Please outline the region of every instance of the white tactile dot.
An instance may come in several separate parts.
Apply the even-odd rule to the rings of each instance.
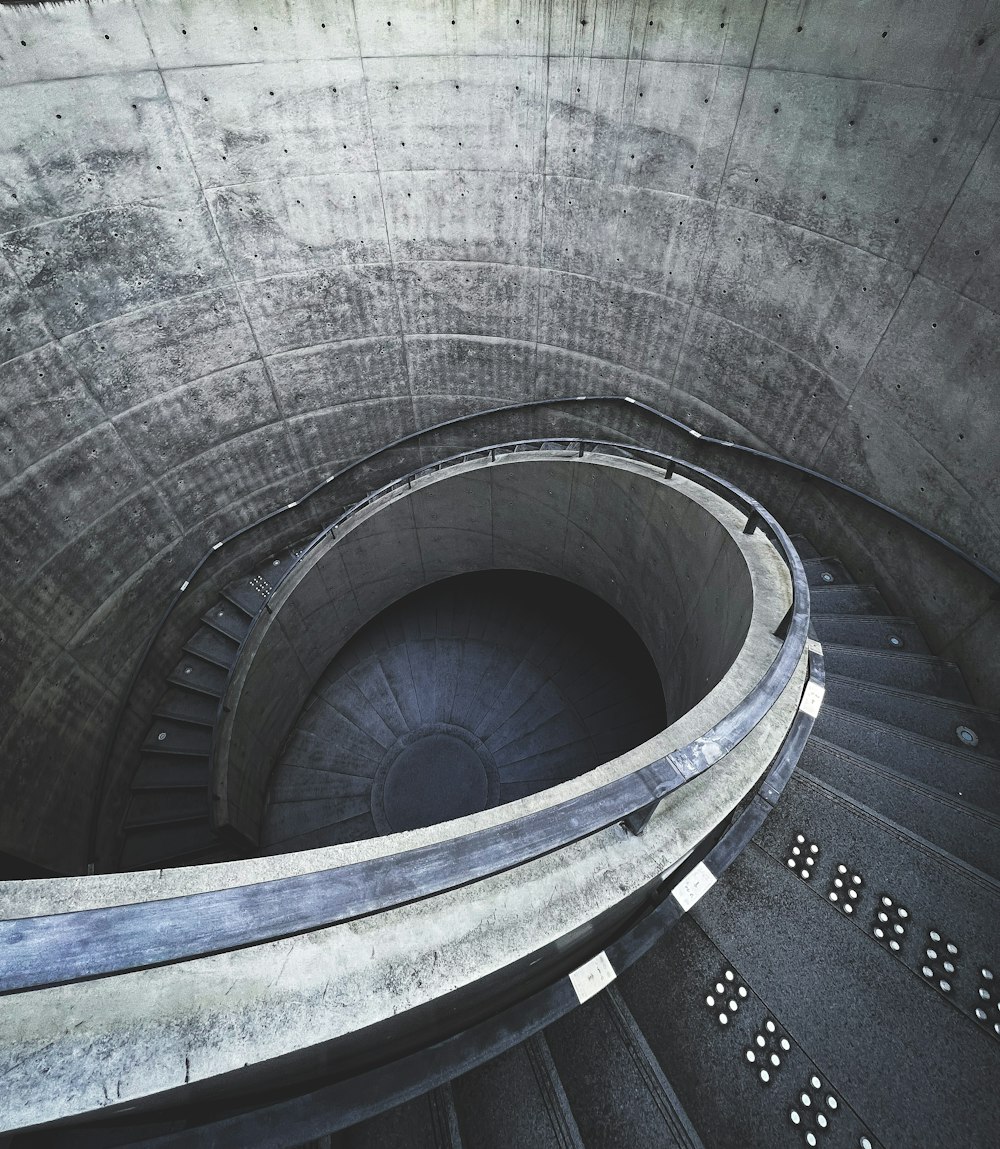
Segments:
[[[814,1089],[819,1089],[821,1086],[821,1082],[819,1078],[814,1076],[810,1079],[810,1083]]]
[[[828,1095],[826,1099],[827,1106],[832,1110],[836,1110],[838,1104],[836,1098],[832,1095]]]
[[[796,1125],[800,1124],[801,1118],[799,1114],[796,1110],[792,1110],[789,1115],[792,1123]]]

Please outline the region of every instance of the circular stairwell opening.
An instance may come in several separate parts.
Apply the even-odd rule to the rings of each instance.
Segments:
[[[663,690],[652,658],[636,632],[616,610],[588,591],[554,576],[500,569],[450,577],[409,594],[364,626],[332,660],[305,704],[269,779],[261,846],[270,853],[325,846],[433,825],[521,798],[576,777],[648,740],[667,724]]]

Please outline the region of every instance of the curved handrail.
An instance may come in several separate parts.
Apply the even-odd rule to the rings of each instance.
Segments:
[[[567,404],[618,403],[634,407],[706,444],[738,452],[785,467],[823,482],[870,505],[902,522],[944,548],[991,580],[1000,588],[1000,575],[936,532],[918,522],[910,516],[859,490],[817,470],[765,451],[703,434],[684,422],[640,400],[620,395],[578,395],[529,400],[474,411],[429,425],[389,442],[344,466],[294,500],[232,533],[213,545],[199,560],[180,584],[145,643],[117,707],[105,748],[95,790],[96,795],[88,829],[88,865],[91,869],[96,862],[99,821],[114,748],[119,738],[126,709],[149,657],[173,612],[192,584],[213,557],[238,538],[310,500],[337,479],[389,452],[429,434],[491,416]]]
[[[666,453],[611,441],[549,438],[482,447],[424,467],[387,485],[386,491],[455,460],[524,445],[588,443],[654,459],[669,473],[696,475],[747,513],[746,532],[761,527],[781,551],[792,578],[791,616],[778,653],[757,683],[733,710],[697,739],[638,770],[554,806],[448,840],[321,871],[138,904],[106,907],[0,922],[0,993],[19,992],[132,971],[265,943],[366,916],[451,890],[533,861],[638,814],[698,776],[733,749],[757,726],[786,688],[805,650],[809,621],[809,590],[802,562],[783,528],[758,501],[719,477]],[[370,504],[375,495],[366,497],[341,518]],[[311,544],[330,533],[329,526]]]

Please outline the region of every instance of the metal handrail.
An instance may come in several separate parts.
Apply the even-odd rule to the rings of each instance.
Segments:
[[[640,400],[620,395],[582,395],[531,400],[474,411],[433,424],[402,436],[351,462],[308,490],[296,500],[277,509],[232,533],[213,545],[195,565],[179,586],[144,645],[128,684],[120,699],[105,748],[95,790],[96,795],[88,829],[88,865],[92,870],[96,862],[99,823],[112,756],[120,735],[126,709],[154,647],[174,610],[213,557],[237,539],[310,500],[339,478],[391,451],[429,434],[491,416],[569,404],[574,405],[605,403],[629,405],[681,431],[702,443],[741,453],[782,466],[825,483],[870,505],[907,525],[973,567],[1000,588],[1000,575],[934,531],[885,503],[824,473],[777,455],[730,441],[704,435],[686,423]]]
[[[805,650],[809,621],[809,590],[802,562],[783,528],[758,501],[719,477],[666,453],[607,440],[582,440],[586,444],[656,460],[668,475],[677,472],[702,480],[747,514],[747,532],[761,528],[780,550],[792,576],[792,608],[779,651],[759,681],[732,710],[704,734],[642,768],[554,806],[451,839],[326,870],[138,904],[97,908],[0,922],[0,993],[18,992],[107,976],[261,944],[367,916],[452,890],[523,865],[647,811],[730,752],[759,724],[786,688]],[[576,438],[523,440],[468,451],[420,468],[380,489],[383,495],[430,469],[516,447],[582,443]],[[370,504],[379,491],[343,513],[338,523]],[[337,522],[316,536],[311,547],[337,527]]]

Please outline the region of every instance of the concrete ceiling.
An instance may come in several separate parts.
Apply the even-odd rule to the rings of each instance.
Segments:
[[[81,794],[90,792],[121,678],[179,576],[216,538],[295,497],[337,464],[419,425],[500,400],[613,391],[641,397],[696,426],[806,462],[878,496],[1000,566],[1000,4],[995,0],[599,0],[383,0],[80,0],[0,7],[0,656],[1,849],[70,868],[82,858]]]

